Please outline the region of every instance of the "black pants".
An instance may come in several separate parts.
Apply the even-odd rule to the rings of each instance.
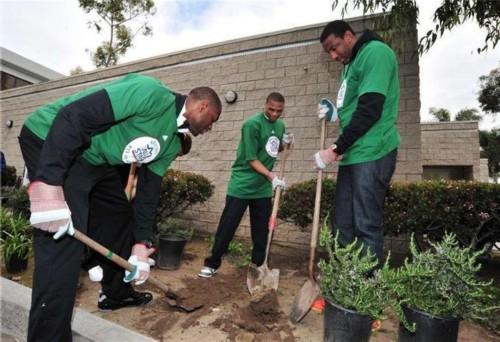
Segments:
[[[63,237],[57,241],[53,239],[53,234],[34,229],[34,238],[35,270],[34,268],[32,297],[28,329],[28,341],[72,341],[71,321],[82,257],[83,247],[82,243],[68,236]],[[65,198],[72,213],[72,220],[75,228],[88,235],[124,258],[129,258],[133,241],[133,213],[132,208],[126,197],[117,170],[109,166],[92,166],[81,158],[77,158],[70,169],[63,186]],[[121,268],[102,257],[98,263],[103,267],[104,277],[101,283],[103,292],[108,297],[119,299],[128,296],[132,290],[132,286],[122,281],[124,274]],[[37,169],[43,142],[24,126],[19,137],[22,154],[28,170],[28,178],[33,179]]]
[[[219,222],[212,250],[212,255],[205,259],[205,266],[211,267],[217,269],[221,266],[221,257],[225,254],[247,208],[250,208],[251,235],[253,244],[252,255],[252,262],[258,266],[262,265],[264,261],[267,242],[268,230],[268,223],[271,213],[271,198],[247,199],[241,199],[227,195],[226,198],[226,204]]]

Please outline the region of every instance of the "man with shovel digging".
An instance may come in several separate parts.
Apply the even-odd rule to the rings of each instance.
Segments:
[[[72,341],[71,320],[82,256],[83,246],[79,241],[69,237],[58,239],[73,227],[97,239],[104,245],[137,267],[135,274],[126,273],[124,284],[122,269],[110,263],[104,265],[104,275],[98,307],[103,310],[112,310],[127,306],[142,305],[152,300],[151,294],[136,292],[129,282],[143,283],[149,275],[148,257],[154,250],[151,245],[152,229],[156,208],[160,195],[162,177],[179,152],[181,145],[177,132],[187,129],[195,136],[208,132],[221,113],[221,101],[211,88],[199,87],[192,90],[187,97],[174,93],[159,80],[136,74],[130,74],[125,77],[89,88],[39,108],[26,119],[19,138],[21,149],[31,183],[29,189],[34,237],[35,264],[32,298],[28,329],[28,341]],[[135,202],[133,208],[125,195],[116,165],[134,163],[144,164],[139,170]]]
[[[255,114],[243,123],[241,131],[242,136],[238,147],[236,159],[232,166],[232,171],[227,193],[225,207],[221,216],[212,248],[211,255],[205,259],[204,266],[197,276],[209,278],[215,275],[221,264],[223,254],[225,254],[247,208],[250,208],[251,236],[253,245],[251,262],[257,266],[262,265],[265,258],[268,230],[268,223],[271,213],[272,205],[271,201],[273,189],[277,187],[285,188],[285,181],[276,176],[272,171],[278,152],[282,150],[282,144],[291,144],[294,136],[285,133],[285,124],[280,118],[283,112],[285,99],[280,93],[273,92],[269,94],[265,102],[264,111]]]
[[[334,60],[344,65],[341,77],[337,100],[338,115],[340,122],[340,135],[333,145],[315,154],[315,166],[321,169],[333,161],[339,161],[339,165],[332,222],[333,229],[338,232],[341,245],[347,245],[356,238],[378,258],[380,267],[383,262],[383,237],[382,214],[385,195],[395,168],[400,137],[396,124],[398,116],[399,91],[398,64],[394,51],[374,32],[366,30],[358,39],[350,26],[342,20],[336,20],[326,25],[320,37],[320,41],[326,53]]]

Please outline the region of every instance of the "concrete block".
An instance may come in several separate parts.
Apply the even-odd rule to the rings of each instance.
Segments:
[[[31,289],[2,277],[0,278],[1,292],[1,331],[18,339],[25,340],[27,335],[28,318],[31,298]],[[96,316],[79,308],[75,308],[73,314],[72,326],[73,334],[73,341],[78,342],[123,341],[146,342],[154,342],[155,340]]]

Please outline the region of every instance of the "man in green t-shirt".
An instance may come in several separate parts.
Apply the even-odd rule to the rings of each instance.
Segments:
[[[186,96],[174,93],[158,79],[136,74],[130,74],[112,82],[101,84],[63,98],[39,108],[26,119],[18,138],[30,181],[29,192],[32,225],[36,228],[34,234],[35,265],[31,306],[28,327],[28,341],[71,341],[71,320],[84,245],[72,238],[59,238],[74,226],[135,265],[138,271],[134,274],[126,273],[108,260],[102,259],[103,276],[98,304],[99,310],[113,310],[127,306],[143,305],[152,300],[152,294],[145,292],[136,292],[130,284],[133,279],[138,286],[149,276],[149,257],[154,251],[151,243],[156,209],[160,196],[162,177],[181,149],[181,133],[188,131],[195,136],[208,132],[221,113],[221,102],[214,90],[207,87],[195,88]],[[118,169],[120,165],[139,164],[137,189],[133,207],[126,197]]]
[[[399,93],[398,64],[394,51],[374,32],[366,30],[358,39],[350,26],[345,21],[337,20],[327,24],[320,36],[322,46],[332,59],[344,65],[341,77],[337,100],[338,115],[340,122],[340,135],[336,142],[327,149],[319,151],[315,156],[316,166],[321,169],[333,161],[339,161],[334,210],[332,217],[332,224],[334,231],[339,231],[340,244],[346,245],[356,239],[378,257],[380,265],[383,260],[383,236],[382,215],[385,195],[395,168],[400,136],[396,125],[398,114]]]
[[[232,172],[228,187],[225,206],[219,222],[212,249],[211,255],[205,259],[204,266],[199,273],[200,277],[209,278],[215,275],[220,266],[223,254],[225,254],[247,208],[250,207],[251,234],[253,245],[251,262],[260,267],[264,261],[268,233],[268,223],[271,213],[272,206],[271,201],[273,189],[286,186],[284,180],[280,179],[272,172],[273,166],[278,154],[282,149],[282,144],[292,144],[293,135],[285,133],[285,124],[280,118],[283,112],[285,99],[281,94],[273,92],[269,94],[266,100],[264,112],[256,113],[244,122],[241,129],[241,139],[237,151],[236,159],[232,166]]]

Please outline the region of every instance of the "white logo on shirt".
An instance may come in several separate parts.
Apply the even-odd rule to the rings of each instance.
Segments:
[[[268,154],[270,156],[274,158],[276,158],[278,154],[280,142],[278,138],[274,136],[270,136],[268,140],[265,147]]]
[[[168,135],[162,135],[163,142],[164,141],[166,141],[168,139]]]
[[[160,144],[158,140],[152,137],[145,136],[137,138],[127,144],[122,154],[122,159],[124,163],[130,164],[135,162],[142,163],[147,163],[153,161],[160,152]]]
[[[341,108],[343,106],[345,94],[346,93],[347,81],[348,80],[344,79],[338,92],[337,101],[337,108]]]

